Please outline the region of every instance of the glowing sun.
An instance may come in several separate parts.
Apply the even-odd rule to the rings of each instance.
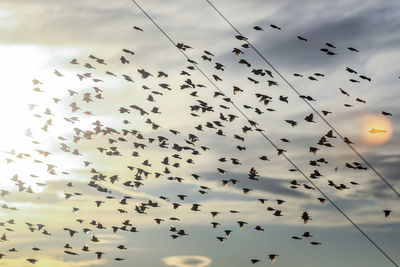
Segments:
[[[369,115],[364,118],[363,127],[363,132],[362,139],[365,144],[374,146],[381,145],[387,142],[391,137],[393,133],[393,128],[392,124],[389,119],[379,115]]]

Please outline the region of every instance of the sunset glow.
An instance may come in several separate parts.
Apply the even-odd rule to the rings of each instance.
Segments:
[[[393,134],[393,126],[390,120],[385,117],[381,115],[369,115],[364,118],[363,127],[363,131],[362,140],[364,144],[371,146],[378,146],[384,144],[390,140]],[[387,131],[385,132],[381,132],[373,133],[370,131],[374,129],[376,130]]]

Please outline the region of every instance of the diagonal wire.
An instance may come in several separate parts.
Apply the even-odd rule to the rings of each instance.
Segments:
[[[338,206],[309,178],[304,173],[285,153],[281,153],[285,158],[296,170],[300,172],[305,179],[310,183],[339,211],[352,225],[378,249],[394,266],[399,267],[399,266],[383,249],[362,230],[342,209]],[[166,37],[183,55],[187,60],[191,60],[190,59],[185,52],[178,48],[176,44],[171,38],[152,18],[135,0],[131,0],[143,13],[162,33]],[[222,90],[207,76],[197,64],[192,63],[193,66],[214,86],[220,93],[224,94]],[[257,131],[276,149],[278,148],[272,140],[268,138],[268,136],[261,131]],[[242,112],[240,108],[231,101],[231,103],[239,113],[249,121],[249,118]]]
[[[301,98],[327,125],[342,139],[359,158],[386,184],[400,199],[400,194],[381,174],[370,164],[368,160],[361,155],[349,142],[346,142],[344,138],[329,121],[322,116],[319,111],[317,111],[311,103],[304,98]],[[285,78],[283,74],[282,74],[268,61],[265,56],[262,55],[256,47],[254,47],[246,38],[245,42],[247,42],[254,51],[266,62],[268,66],[272,68],[285,83],[299,96],[302,96],[297,89]],[[239,35],[243,36],[239,31],[209,0],[206,1]]]

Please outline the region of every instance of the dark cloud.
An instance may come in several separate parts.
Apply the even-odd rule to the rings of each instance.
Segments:
[[[196,266],[202,263],[204,263],[204,261],[199,259],[185,259],[183,262],[183,264],[188,265],[192,265]]]
[[[228,180],[231,179],[235,179],[239,181],[237,187],[239,191],[242,188],[250,188],[258,191],[292,197],[305,199],[311,197],[305,193],[301,192],[300,189],[295,190],[290,188],[289,179],[285,180],[283,179],[267,177],[263,176],[259,177],[259,181],[253,181],[249,179],[247,174],[243,173],[228,173],[224,176],[219,176],[215,173],[200,173],[201,177],[204,177],[205,180],[220,181],[224,179]]]
[[[386,181],[398,192],[400,191],[400,176],[399,178],[400,167],[398,163],[400,160],[400,155],[378,155],[369,155],[368,159],[371,164],[376,167],[377,172],[381,174]],[[368,183],[369,183],[368,190],[364,191],[357,190],[352,196],[355,197],[368,197],[372,196],[378,199],[385,199],[389,200],[392,199],[398,199],[394,192],[389,188],[387,184],[383,181],[374,173],[373,173]]]

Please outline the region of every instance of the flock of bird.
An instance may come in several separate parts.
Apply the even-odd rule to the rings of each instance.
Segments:
[[[148,92],[147,98],[127,106],[107,102],[107,95],[112,93],[103,91],[101,87],[103,80],[96,77],[96,73],[108,67],[106,60],[90,54],[88,63],[74,58],[69,62],[80,71],[75,78],[82,82],[92,83],[92,89],[83,91],[69,89],[66,96],[52,96],[44,89],[46,82],[39,79],[33,79],[34,92],[52,100],[54,107],[43,107],[30,103],[29,108],[34,112],[40,109],[45,111],[33,114],[42,123],[42,127],[33,131],[29,129],[26,134],[37,147],[34,152],[10,152],[6,160],[10,164],[17,160],[32,159],[36,163],[43,165],[49,175],[57,176],[69,174],[68,170],[58,171],[63,168],[50,163],[52,155],[62,152],[77,158],[82,158],[86,155],[78,145],[83,142],[102,141],[102,145],[96,147],[94,160],[101,158],[129,156],[135,164],[122,167],[123,171],[116,170],[111,174],[102,171],[100,163],[83,160],[87,176],[86,186],[100,198],[91,204],[101,212],[103,206],[112,201],[117,201],[113,225],[106,225],[98,220],[81,218],[82,207],[71,206],[75,227],[60,227],[60,231],[65,231],[71,239],[84,232],[88,240],[79,247],[72,247],[68,239],[60,250],[72,257],[90,253],[99,260],[108,255],[95,246],[102,242],[98,234],[110,231],[114,234],[118,232],[134,233],[139,231],[132,221],[138,213],[145,216],[158,225],[170,222],[184,224],[181,219],[172,215],[168,218],[151,217],[152,210],[168,205],[174,210],[187,208],[188,213],[203,212],[204,205],[197,203],[185,204],[185,200],[191,198],[190,191],[172,196],[161,195],[157,201],[152,199],[133,205],[131,196],[118,197],[109,187],[116,186],[130,190],[146,192],[145,187],[150,178],[166,180],[173,183],[184,183],[191,179],[199,184],[198,193],[205,198],[213,190],[200,173],[190,173],[200,155],[205,155],[214,149],[201,140],[200,135],[206,132],[218,138],[231,138],[232,147],[245,159],[250,151],[246,145],[249,132],[264,132],[256,121],[247,120],[234,135],[229,137],[225,129],[237,127],[241,116],[232,106],[246,89],[233,85],[232,99],[220,91],[212,92],[207,86],[197,83],[191,77],[200,63],[194,60],[189,60],[190,65],[178,73],[184,80],[178,89],[188,91],[194,102],[187,105],[194,123],[199,118],[214,118],[209,121],[193,126],[191,132],[173,129],[158,122],[166,115],[155,103],[163,101],[163,96],[178,90],[167,81],[172,75],[161,70],[154,74],[139,67],[136,74],[121,74],[107,70],[103,73],[114,80],[120,78],[138,90]],[[232,49],[233,55],[244,68],[241,73],[246,76],[250,85],[279,86],[273,71],[256,67],[244,57],[249,46],[244,36],[235,35],[241,45]],[[254,166],[248,166],[248,178],[253,188],[242,186],[239,179],[230,178],[229,165],[242,165],[242,159],[221,155],[214,170],[220,177],[219,185],[233,187],[248,195],[257,190],[257,184],[263,177]],[[335,149],[333,142],[339,142],[331,129],[323,135],[309,149],[311,157],[308,165],[314,169],[309,178],[320,179],[329,160],[318,156],[319,150],[326,148]],[[289,104],[289,97],[282,94],[277,99],[258,91],[253,99],[239,109],[253,112],[262,118],[262,114],[276,111],[280,104]],[[105,125],[95,117],[95,111],[87,111],[96,103],[103,105],[115,105],[122,127],[118,128]],[[46,148],[45,142],[37,141],[57,127],[60,120],[71,125],[71,138],[58,136],[59,149]],[[6,231],[1,238],[3,244],[0,258],[11,258],[20,250],[15,247],[5,248],[11,241],[8,236],[17,222],[12,218],[0,224]],[[259,198],[254,200],[273,216],[278,218],[286,215],[283,207],[288,200]],[[224,79],[222,73],[229,67],[216,60],[215,53],[205,50],[200,59],[206,64],[212,64],[217,72],[211,75],[217,84]],[[17,174],[10,178],[16,187],[8,190],[0,189],[0,196],[5,201],[14,191],[38,194]],[[66,181],[64,195],[66,203],[75,198],[85,202],[79,187],[72,181]],[[223,226],[217,219],[221,213],[240,215],[242,210],[215,210],[211,210],[209,224],[212,229],[219,229]],[[306,193],[315,191],[314,187],[297,179],[289,179],[287,183],[288,188]],[[353,83],[371,82],[372,78],[347,66],[344,71],[352,75],[349,81]],[[36,223],[25,222],[28,231],[52,237],[44,222]],[[290,236],[294,240],[308,240],[309,245],[317,246],[322,244],[309,230],[302,234]],[[247,228],[262,232],[265,228],[261,225],[253,225],[242,218],[231,222],[241,229]],[[119,59],[123,66],[133,65],[134,50],[123,49]],[[274,262],[281,256],[274,251],[267,251],[264,257],[250,259],[248,263],[255,264],[264,260]],[[171,225],[169,235],[173,240],[183,238],[190,234],[183,228]],[[327,180],[327,184],[337,190],[348,190],[360,183],[351,180],[348,184]],[[336,45],[328,42],[319,50],[328,56],[335,56],[339,53]],[[354,171],[364,172],[367,168],[362,162],[343,162],[343,166]],[[313,218],[310,210],[304,210],[298,214],[298,221],[302,224],[308,224]],[[216,235],[216,242],[226,242],[235,230],[229,228]],[[135,82],[139,77],[143,81],[150,79],[159,84],[157,89],[144,85],[140,89]],[[278,148],[275,155],[257,155],[257,161],[268,162],[271,157],[280,156],[288,151]],[[323,73],[308,75],[293,73],[294,77],[305,78],[315,82],[324,77]],[[58,117],[54,110],[61,105],[67,106],[69,114]],[[143,120],[145,129],[139,129],[129,120],[134,117]],[[151,149],[162,152],[162,156],[143,157],[144,152]],[[303,118],[306,123],[317,123],[315,113],[309,113]],[[189,44],[178,43],[177,48],[183,51],[193,49]],[[92,128],[76,127],[81,121],[92,122]],[[291,119],[284,119],[290,126],[295,127],[302,122]],[[62,79],[71,79],[56,69],[53,74]],[[385,134],[385,129],[370,129],[370,134]],[[133,178],[124,180],[121,175],[127,170],[132,174]],[[178,169],[189,172],[187,176],[178,176],[174,174]],[[118,251],[130,250],[123,243],[114,248]],[[40,262],[40,256],[25,260],[33,264]],[[310,95],[300,95],[308,101],[317,101]],[[2,208],[12,211],[18,210],[3,203]],[[310,42],[306,37],[296,36],[301,42]],[[328,110],[320,110],[325,117],[333,113]],[[339,93],[351,97],[346,90],[339,88]],[[355,97],[356,102],[366,104],[367,100]],[[350,53],[359,53],[359,49],[348,47]],[[317,202],[323,204],[327,200],[319,195]],[[385,209],[382,216],[389,217],[391,210]],[[220,104],[210,105],[209,96]],[[271,24],[271,29],[281,31],[281,27]],[[261,26],[254,26],[254,31],[265,31]],[[389,111],[382,111],[382,116],[393,116]],[[282,144],[291,143],[289,139],[281,138]],[[133,30],[143,32],[142,28],[134,25]],[[202,98],[199,93],[210,92],[207,97]],[[355,103],[344,103],[344,107],[353,107]],[[114,261],[124,261],[125,257],[115,257]],[[345,137],[345,143],[354,144],[349,138]],[[33,251],[41,252],[42,248],[33,247]],[[130,146],[129,154],[122,148]],[[296,173],[298,169],[292,168],[289,173]],[[38,186],[46,187],[46,183],[37,183]],[[271,107],[273,100],[276,105]],[[41,157],[37,159],[34,153]]]

